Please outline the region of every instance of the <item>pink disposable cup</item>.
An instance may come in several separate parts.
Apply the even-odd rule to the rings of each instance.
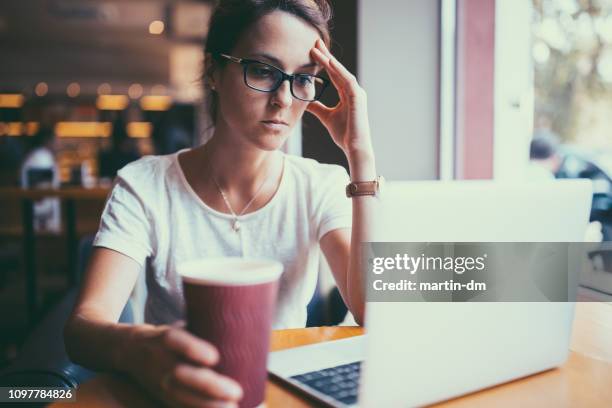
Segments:
[[[243,397],[240,403],[240,408],[254,408],[264,403],[267,374],[267,362],[272,324],[276,303],[279,277],[284,269],[281,263],[269,260],[242,258],[216,258],[187,262],[178,266],[178,272],[182,278],[186,308],[187,329],[192,333],[206,340],[216,346],[220,354],[220,362],[213,368],[218,372],[234,379],[242,385]]]

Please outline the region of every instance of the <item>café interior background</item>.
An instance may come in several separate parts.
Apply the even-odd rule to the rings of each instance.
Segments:
[[[20,168],[37,133],[50,128],[55,137],[52,143],[60,185],[87,188],[110,185],[112,177],[102,163],[105,153],[123,149],[134,157],[152,154],[166,154],[201,143],[207,126],[200,80],[203,46],[213,2],[188,0],[25,0],[0,2],[0,189],[11,189],[22,184]],[[443,131],[455,122],[444,114],[446,83],[444,55],[448,39],[445,35],[456,22],[444,18],[448,0],[381,1],[359,0],[334,0],[333,52],[359,78],[369,95],[372,129],[381,173],[396,179],[428,179],[449,178],[445,160]],[[521,142],[524,158],[496,152],[495,163],[503,163],[499,174],[512,173],[528,164],[528,139],[537,134],[556,140],[565,165],[564,177],[591,177],[612,203],[612,36],[612,2],[603,0],[497,0],[498,8],[521,4],[527,11],[528,40],[521,49],[528,86],[518,100],[529,127],[528,138]],[[25,255],[35,258],[38,283],[36,318],[27,314],[22,202],[6,193],[0,196],[0,316],[0,368],[13,360],[30,328],[70,289],[65,271],[79,259],[69,259],[63,224],[56,230],[37,229],[34,253]],[[342,153],[333,145],[322,126],[308,114],[286,150],[325,162],[347,165]],[[76,201],[76,238],[80,241],[95,232],[104,200]],[[498,39],[512,37],[499,23]],[[323,102],[334,104],[338,97],[332,91]],[[487,4],[489,0],[471,0],[471,4]]]

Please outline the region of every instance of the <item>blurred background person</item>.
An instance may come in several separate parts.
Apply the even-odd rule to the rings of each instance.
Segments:
[[[113,179],[121,168],[130,163],[140,158],[141,155],[135,142],[128,134],[126,128],[126,122],[120,114],[113,123],[111,138],[111,143],[109,148],[100,151],[98,155],[98,169],[100,178]]]
[[[22,188],[58,188],[60,185],[60,177],[54,150],[55,136],[52,127],[42,126],[29,142],[29,146],[24,159],[21,165],[20,174],[20,183]],[[34,227],[36,231],[46,231],[59,232],[60,228],[60,203],[58,198],[47,198],[37,201],[34,205]]]
[[[155,122],[151,136],[155,154],[160,155],[172,154],[180,150],[192,147],[192,132],[186,128],[185,120],[179,114],[176,109],[171,109],[164,115],[162,115],[160,119]]]
[[[536,132],[530,144],[530,160],[528,170],[528,176],[530,180],[553,179],[560,168],[562,163],[562,159],[558,153],[559,141],[558,137],[553,132]]]

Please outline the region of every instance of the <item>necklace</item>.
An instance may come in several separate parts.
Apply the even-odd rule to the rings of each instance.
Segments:
[[[226,206],[232,215],[233,219],[232,224],[232,228],[237,234],[240,229],[240,222],[239,217],[241,217],[254,201],[257,197],[265,184],[267,180],[267,176],[262,182],[249,202],[247,203],[239,214],[236,214],[231,205],[226,195],[218,183],[216,179],[213,175],[213,173],[211,170],[211,177],[222,197]]]

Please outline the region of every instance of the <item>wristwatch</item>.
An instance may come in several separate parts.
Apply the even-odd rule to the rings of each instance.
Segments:
[[[350,198],[350,197],[361,196],[379,196],[382,185],[384,183],[384,179],[382,176],[378,176],[375,180],[371,181],[356,182],[354,181],[349,183],[346,187],[346,196]]]

